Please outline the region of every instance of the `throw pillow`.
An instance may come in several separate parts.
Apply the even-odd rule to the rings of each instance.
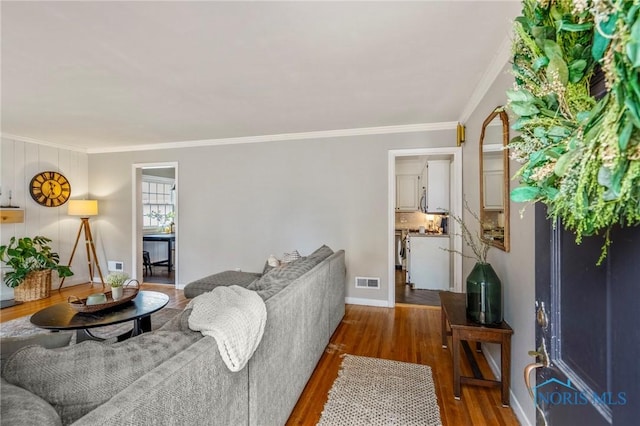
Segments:
[[[263,275],[267,274],[275,268],[280,268],[284,267],[288,264],[295,261],[300,259],[301,256],[296,249],[292,252],[288,253],[284,253],[282,260],[279,260],[275,255],[271,254],[267,260],[264,266],[262,274]]]
[[[271,268],[276,267],[280,265],[280,260],[279,260],[274,256],[276,255],[271,254],[267,260],[267,262],[268,266],[273,267]]]
[[[263,268],[262,275],[266,274],[274,268],[280,266],[280,260],[279,260],[274,256],[276,255],[271,254],[268,259],[267,259]]]
[[[299,251],[295,250],[289,253],[284,253],[281,263],[290,263],[297,260],[301,258],[301,255],[297,252]]]

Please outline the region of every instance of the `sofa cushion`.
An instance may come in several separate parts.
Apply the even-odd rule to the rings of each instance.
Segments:
[[[9,383],[3,379],[0,379],[0,425],[38,426],[61,425],[61,420],[54,408],[40,397],[24,389]]]
[[[226,286],[237,285],[245,288],[251,283],[261,276],[262,274],[258,273],[237,271],[228,270],[199,279],[186,285],[184,289],[184,295],[188,298],[193,298],[199,295],[210,291],[219,286]]]
[[[300,276],[312,268],[311,262],[308,262],[306,256],[295,261],[284,263],[277,267],[272,269],[267,273],[263,275],[258,279],[246,287],[252,290],[262,290],[273,284],[279,284],[284,282],[288,282]]]
[[[188,322],[192,309],[190,308],[186,308],[181,312],[176,315],[160,327],[157,331],[182,331],[190,333],[193,333],[189,326]]]
[[[277,267],[270,270],[248,286],[247,289],[257,291],[264,301],[276,294],[290,283],[311,270],[325,259],[329,257],[333,252],[328,246],[323,245],[307,257],[303,257],[288,263],[284,263]]]
[[[15,352],[23,347],[33,345],[38,345],[50,349],[68,346],[73,334],[72,332],[48,332],[31,335],[23,336],[6,337],[0,338],[0,359],[3,363]]]
[[[305,257],[301,257],[300,259],[283,265],[273,269],[248,286],[247,289],[257,291],[264,301],[274,295],[296,279],[312,269],[317,264]]]
[[[322,261],[330,256],[334,253],[332,249],[325,245],[323,245],[317,249],[311,254],[306,257],[310,259],[311,259],[318,264]]]
[[[8,382],[33,392],[53,406],[62,420],[63,424],[71,423],[105,402],[143,375],[203,337],[200,332],[156,331],[141,335],[119,343],[111,344],[89,341],[59,349],[47,349],[37,346],[28,346],[17,351],[6,362],[3,369],[3,376]],[[166,327],[180,326],[183,319],[179,318]]]

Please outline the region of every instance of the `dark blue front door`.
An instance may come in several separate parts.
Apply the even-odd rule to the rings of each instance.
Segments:
[[[555,228],[546,217],[546,207],[538,204],[536,211],[536,338],[538,358],[545,366],[537,369],[536,382],[531,388],[538,407],[537,424],[595,426],[612,424],[619,425],[640,425],[640,329],[637,319],[640,314],[640,227],[613,229],[611,235],[613,243],[608,256],[601,266],[596,266],[604,240],[601,236],[587,238],[578,246],[573,234],[563,229],[560,223]]]

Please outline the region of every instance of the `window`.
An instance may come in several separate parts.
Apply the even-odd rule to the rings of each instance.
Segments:
[[[173,179],[142,175],[142,201],[143,223],[143,228],[157,228],[170,225],[173,221],[174,213],[174,203],[175,185]]]

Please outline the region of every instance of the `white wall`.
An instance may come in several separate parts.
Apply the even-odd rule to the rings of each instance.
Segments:
[[[61,264],[67,264],[72,250],[80,223],[78,218],[67,216],[67,204],[57,207],[44,207],[36,203],[29,194],[28,187],[33,176],[44,171],[60,171],[71,183],[71,198],[81,199],[87,197],[88,179],[88,157],[85,153],[25,142],[2,138],[0,153],[0,186],[2,190],[0,204],[5,205],[9,203],[8,194],[12,191],[12,205],[17,205],[25,210],[25,223],[0,225],[0,244],[7,244],[11,237],[31,237],[42,235],[52,239],[51,247],[60,255]],[[65,279],[65,286],[89,281],[89,277],[84,247],[79,246],[80,250],[76,252],[72,266],[75,276]],[[0,298],[4,300],[13,298],[13,290],[0,284]],[[59,284],[55,273],[52,285],[56,289]]]
[[[534,360],[527,353],[535,348],[534,307],[535,292],[534,207],[529,205],[521,219],[520,211],[525,205],[512,202],[510,208],[510,236],[511,248],[509,253],[493,248],[489,251],[489,261],[502,281],[504,297],[504,317],[514,330],[512,341],[511,374],[512,403],[514,410],[523,424],[535,425],[535,414],[534,407],[523,381],[523,371],[525,366]],[[482,123],[495,107],[506,104],[505,91],[512,86],[513,78],[506,70],[498,78],[466,123],[466,139],[463,152],[464,175],[463,184],[465,196],[471,207],[477,212],[480,208],[479,189],[479,140]],[[500,366],[500,354],[498,345],[485,345],[485,351],[490,363]],[[467,277],[475,263],[472,259],[465,259],[463,265],[463,277]],[[512,161],[510,165],[510,176],[514,175],[519,168],[519,164]],[[469,214],[463,216],[466,222],[475,224]],[[517,182],[511,179],[510,184],[512,189],[517,186]]]
[[[297,249],[304,256],[324,243],[335,249],[345,249],[348,269],[347,297],[386,300],[388,295],[388,218],[394,213],[388,210],[388,149],[455,146],[455,129],[442,131],[333,138],[313,140],[289,141],[89,155],[91,195],[104,200],[101,204],[100,226],[106,236],[105,249],[109,255],[131,260],[132,208],[132,163],[177,161],[178,165],[177,263],[179,270],[179,286],[212,273],[238,268],[248,271],[261,271],[267,256]],[[381,289],[355,289],[354,276],[381,277]]]

